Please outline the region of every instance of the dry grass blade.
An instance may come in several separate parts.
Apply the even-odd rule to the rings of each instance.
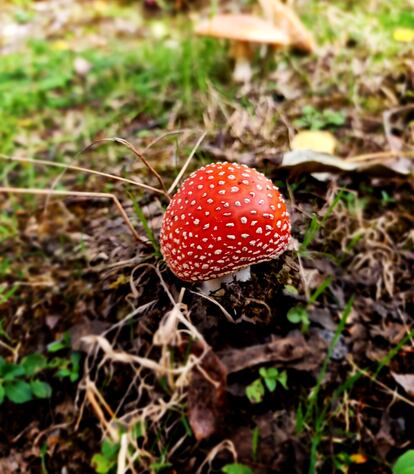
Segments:
[[[381,163],[381,160],[385,160],[398,157],[399,156],[409,158],[414,158],[414,151],[386,151],[382,152],[372,153],[357,155],[352,157],[346,158],[346,161],[353,162],[361,162],[373,160],[377,160]]]
[[[367,371],[361,368],[349,357],[348,361],[353,368],[355,370],[371,380],[374,383],[380,387],[394,398],[395,398],[413,407],[414,407],[414,402],[410,400],[404,396],[399,394],[397,390],[392,389],[385,384],[378,380],[371,374]]]
[[[146,159],[131,143],[126,140],[119,137],[113,137],[111,138],[107,138],[96,140],[89,145],[83,149],[81,153],[87,152],[95,146],[104,143],[113,142],[121,144],[127,148],[134,153],[137,158],[139,158],[148,169],[156,178],[161,186],[162,192],[169,200],[170,198],[169,193],[166,189],[163,180],[159,174]]]
[[[211,449],[206,458],[200,466],[196,473],[197,474],[201,474],[207,463],[211,468],[211,464],[219,452],[226,450],[230,452],[235,460],[237,460],[238,455],[235,447],[232,441],[228,439],[225,439]]]
[[[65,191],[46,189],[26,188],[4,187],[0,187],[0,192],[15,194],[33,194],[49,196],[51,195],[56,196],[68,196],[92,198],[104,198],[113,200],[125,222],[133,235],[137,240],[147,246],[151,247],[151,244],[144,239],[138,234],[130,220],[118,198],[114,194],[108,193],[91,192],[71,191]]]
[[[4,155],[0,155],[0,158],[12,161],[20,162],[25,163],[30,163],[36,165],[42,165],[59,168],[67,170],[77,171],[99,176],[118,181],[128,184],[131,184],[137,187],[160,194],[165,195],[164,191],[158,189],[140,182],[108,173],[102,172],[79,166],[53,162],[45,160],[36,160],[28,158],[15,157],[11,157]]]
[[[168,190],[168,194],[172,193],[180,181],[185,172],[194,156],[197,150],[207,134],[207,132],[204,132],[198,140],[194,147],[193,148],[190,154],[173,183]]]
[[[88,380],[86,388],[86,397],[95,413],[101,424],[109,435],[113,441],[117,442],[119,438],[117,430],[113,428],[109,422],[107,421],[103,411],[101,407],[96,398],[97,389],[94,383]]]
[[[240,322],[233,319],[233,318],[227,310],[217,301],[214,298],[204,294],[203,293],[190,290],[191,293],[201,297],[209,301],[219,307],[225,317],[229,322],[234,323]]]
[[[168,137],[176,135],[183,134],[187,132],[191,132],[193,130],[189,129],[177,129],[179,130],[175,130],[164,133],[150,142],[145,148],[144,151],[148,150],[156,144],[161,141]]]

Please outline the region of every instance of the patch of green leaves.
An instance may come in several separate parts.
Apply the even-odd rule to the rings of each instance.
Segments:
[[[259,372],[260,378],[254,380],[251,384],[247,386],[245,391],[246,395],[250,402],[255,404],[260,403],[263,399],[265,394],[266,388],[270,392],[274,392],[279,383],[286,391],[287,389],[287,375],[286,371],[280,371],[276,368],[270,368],[260,367]]]
[[[326,278],[312,294],[309,299],[306,306],[302,305],[297,305],[289,309],[287,315],[287,319],[293,324],[301,324],[301,330],[304,334],[308,331],[310,324],[308,309],[314,304],[322,293],[328,288],[332,281],[332,277],[330,276]]]
[[[81,354],[78,352],[72,352],[68,358],[60,357],[55,357],[49,362],[49,367],[56,369],[55,376],[62,379],[67,378],[72,382],[76,382],[79,378],[80,374],[80,366]]]
[[[393,474],[414,474],[414,450],[409,450],[399,457],[393,466],[392,470]]]
[[[263,384],[261,379],[255,379],[252,383],[247,386],[245,390],[246,395],[250,402],[256,404],[261,402],[262,401],[265,394],[265,388]]]
[[[302,305],[298,305],[289,309],[287,316],[288,321],[294,324],[301,324],[301,330],[304,334],[308,331],[310,323],[309,315],[306,307]]]
[[[335,111],[331,109],[325,109],[320,111],[311,106],[305,106],[302,110],[302,116],[293,122],[295,127],[313,130],[318,130],[325,129],[331,127],[336,127],[340,126],[344,124],[346,120],[346,115],[341,111]]]
[[[115,443],[108,439],[104,439],[101,445],[101,449],[100,453],[94,454],[92,458],[92,464],[95,470],[99,474],[107,474],[115,467],[117,463],[117,459],[120,446],[119,443]]]
[[[5,398],[16,404],[23,404],[35,398],[45,399],[51,397],[52,390],[49,384],[39,379],[37,375],[47,367],[47,360],[42,354],[34,353],[23,358],[19,363],[7,362],[4,358],[0,356],[0,404],[3,403]]]
[[[263,380],[268,390],[271,392],[275,391],[278,383],[280,383],[283,388],[287,390],[287,375],[286,371],[279,372],[278,368],[272,368],[274,367],[268,368],[262,367],[259,369],[259,373]]]
[[[70,349],[71,345],[70,335],[66,332],[61,339],[51,342],[53,343],[48,344],[47,349],[49,353],[54,353],[64,349]]]
[[[58,356],[52,357],[47,366],[56,370],[55,376],[62,379],[67,377],[71,382],[75,382],[79,379],[80,373],[80,368],[81,354],[77,352],[71,352],[68,358]],[[65,333],[61,339],[53,342],[48,345],[48,352],[53,354],[63,350],[67,350],[71,348],[71,342],[69,334]]]
[[[9,301],[16,292],[18,288],[18,285],[14,285],[10,287],[7,286],[9,285],[2,285],[4,284],[0,285],[0,305],[5,303]]]
[[[252,469],[244,464],[238,463],[232,463],[226,465],[222,467],[222,472],[226,474],[253,474],[253,473]]]

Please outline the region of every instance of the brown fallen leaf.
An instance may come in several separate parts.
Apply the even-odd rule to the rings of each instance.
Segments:
[[[214,352],[210,350],[203,359],[201,366],[201,370],[198,368],[194,369],[188,391],[188,410],[189,422],[195,437],[199,441],[210,437],[217,429],[218,422],[222,417],[226,387],[227,371],[225,367]]]
[[[90,320],[84,317],[83,321],[71,327],[68,332],[69,332],[71,339],[71,345],[73,350],[77,351],[81,351],[88,352],[89,347],[82,339],[87,336],[94,335],[99,335],[109,328],[110,324],[106,322],[98,320]]]
[[[219,352],[218,355],[222,363],[226,368],[228,373],[232,373],[240,371],[253,366],[269,362],[275,363],[279,366],[288,367],[293,367],[299,370],[304,370],[313,371],[319,366],[325,355],[325,351],[326,345],[320,338],[315,338],[312,343],[312,348],[300,333],[284,338],[280,338],[265,344],[252,346],[241,349],[232,349]]]
[[[396,157],[389,153],[378,154],[377,158],[373,155],[366,155],[366,159],[345,159],[332,155],[309,150],[294,150],[284,154],[281,163],[277,159],[275,163],[282,168],[289,168],[296,171],[310,173],[332,172],[331,173],[344,171],[353,172],[369,172],[370,174],[389,175],[390,170],[399,175],[409,175],[414,168],[414,160],[404,157]],[[269,161],[274,161],[270,156]]]
[[[393,372],[391,372],[391,374],[394,379],[406,392],[409,396],[414,397],[414,374],[397,374]]]

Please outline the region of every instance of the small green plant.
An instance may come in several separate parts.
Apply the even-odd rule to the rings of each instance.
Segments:
[[[288,321],[294,324],[301,324],[301,330],[304,334],[309,330],[310,321],[309,316],[307,308],[302,305],[298,305],[289,309],[287,316]]]
[[[55,357],[49,361],[48,367],[52,368],[56,370],[55,376],[62,379],[67,377],[71,382],[75,382],[79,379],[80,373],[80,368],[81,354],[78,352],[72,352],[69,358],[59,357]]]
[[[119,443],[116,443],[106,438],[103,440],[100,453],[94,454],[92,458],[92,465],[98,474],[107,474],[115,467],[117,463],[117,459],[120,446]]]
[[[226,465],[222,467],[222,472],[226,474],[253,474],[253,472],[251,468],[243,464],[239,463],[232,463]]]
[[[309,226],[305,234],[302,244],[301,244],[298,252],[300,256],[306,256],[309,245],[313,242],[317,235],[319,231],[319,229],[324,227],[328,219],[332,214],[335,208],[338,204],[343,198],[345,193],[343,189],[340,189],[338,193],[337,193],[326,211],[320,220],[316,214],[313,215]]]
[[[280,371],[276,368],[267,368],[263,367],[259,369],[259,374],[261,378],[255,379],[251,384],[247,386],[245,391],[248,398],[251,403],[259,403],[262,401],[265,394],[265,386],[269,392],[274,392],[276,388],[278,383],[285,389],[287,389],[287,375],[286,371]]]
[[[69,358],[55,356],[49,363],[49,367],[52,368],[57,369],[55,376],[59,378],[68,378],[72,382],[79,380],[81,355],[77,352],[72,352]],[[54,353],[71,348],[71,343],[69,334],[65,333],[61,339],[48,345],[48,353]]]
[[[409,450],[399,457],[393,466],[392,470],[393,474],[414,474],[414,450]]]
[[[37,353],[33,353],[23,358],[19,363],[7,362],[4,358],[0,356],[0,405],[4,402],[5,398],[16,404],[26,403],[34,398],[38,398],[42,399],[51,397],[52,390],[49,384],[43,381],[38,378],[39,373],[47,367],[47,360],[45,356]]]
[[[320,111],[311,106],[305,106],[302,110],[302,116],[293,122],[296,127],[300,128],[304,128],[314,130],[319,130],[334,126],[340,126],[345,123],[346,119],[344,112],[340,111],[335,111],[331,109],[325,109]]]
[[[259,403],[262,401],[265,394],[265,388],[261,380],[260,379],[256,379],[250,384],[246,387],[245,392],[247,397],[251,403]]]
[[[308,331],[310,323],[309,315],[308,310],[316,301],[323,292],[328,288],[332,281],[332,277],[330,276],[326,278],[310,297],[306,305],[298,305],[290,308],[287,314],[287,319],[293,324],[301,324],[301,330],[304,334]]]
[[[131,198],[133,205],[134,211],[136,215],[141,223],[143,227],[147,237],[150,241],[153,247],[154,251],[154,255],[157,257],[161,257],[160,249],[158,243],[145,215],[140,205],[134,194],[129,193],[129,197]]]
[[[275,368],[267,368],[263,367],[258,370],[260,375],[264,381],[267,388],[270,392],[274,392],[276,388],[278,383],[285,389],[287,389],[287,375],[286,371],[279,372],[279,370]]]
[[[252,446],[252,458],[255,462],[256,458],[257,460],[258,446],[259,448],[260,431],[258,426],[256,426],[252,431],[252,438],[251,442]]]

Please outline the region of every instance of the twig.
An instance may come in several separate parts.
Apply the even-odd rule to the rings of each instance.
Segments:
[[[151,246],[151,244],[140,236],[135,229],[118,198],[114,194],[108,193],[89,192],[73,191],[65,191],[45,189],[31,188],[2,187],[0,188],[0,192],[16,194],[30,194],[62,196],[84,197],[89,198],[93,197],[110,199],[114,202],[131,232],[137,240],[147,246]]]
[[[193,148],[190,154],[173,183],[168,190],[168,194],[172,193],[180,181],[185,172],[194,156],[197,150],[207,134],[207,132],[204,132],[198,140],[194,147]]]
[[[191,293],[201,297],[209,301],[219,307],[225,317],[228,321],[232,323],[236,323],[240,321],[234,320],[232,316],[230,314],[218,301],[211,297],[200,292],[195,291],[193,290],[189,290],[190,292]]]
[[[94,170],[87,168],[62,163],[58,163],[45,160],[36,160],[28,158],[15,157],[11,157],[4,155],[0,154],[0,158],[8,160],[26,163],[30,163],[36,165],[43,165],[60,168],[76,171],[84,172],[89,174],[101,176],[106,178],[115,180],[129,184],[160,194],[164,195],[169,198],[169,196],[163,191],[152,186],[129,179],[107,173]]]
[[[80,152],[83,153],[92,149],[95,145],[103,143],[112,142],[118,143],[123,145],[135,154],[135,156],[141,160],[151,173],[155,176],[159,183],[162,189],[164,195],[170,200],[170,197],[168,192],[165,187],[163,180],[159,174],[146,159],[131,143],[124,139],[119,137],[114,137],[110,138],[105,138],[96,140],[89,145]]]
[[[352,359],[353,358],[347,358],[348,361],[352,367],[363,375],[382,388],[387,392],[391,394],[395,397],[401,401],[402,401],[413,407],[414,407],[414,402],[413,402],[402,395],[400,395],[397,391],[390,388],[385,384],[376,379],[375,377],[365,370],[359,367]]]

